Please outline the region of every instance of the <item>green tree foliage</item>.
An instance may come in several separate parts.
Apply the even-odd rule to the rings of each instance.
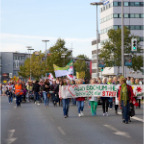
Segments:
[[[55,44],[55,45],[50,48],[49,51],[50,49],[50,54],[47,58],[48,71],[54,74],[55,76],[54,71],[53,64],[54,64],[60,67],[65,67],[63,66],[67,65],[71,58],[70,55],[71,57],[71,52],[68,52],[68,50],[65,46],[65,42],[64,40],[59,38]],[[62,54],[64,54],[65,52],[66,54],[65,58],[61,58]]]
[[[89,80],[90,76],[90,72],[88,68],[88,66],[85,61],[86,60],[88,60],[88,57],[84,55],[79,55],[75,58],[78,58],[74,64],[74,69],[76,69],[76,72],[80,72],[85,71],[85,78],[88,78]]]
[[[20,72],[18,74],[24,78],[29,78],[30,76],[30,70],[31,68],[31,72],[32,78],[33,78],[37,80],[48,71],[46,69],[46,64],[44,60],[43,61],[44,55],[44,54],[40,52],[38,56],[34,54],[31,55],[31,65],[30,63],[30,59],[28,58],[26,59],[23,66],[20,66]]]
[[[108,39],[105,43],[104,41],[99,58],[104,60],[106,68],[107,67],[111,67],[115,66],[120,67],[121,65],[121,29],[113,30],[115,29],[110,29],[108,32],[109,41]],[[129,55],[132,56],[132,66],[128,67],[129,68],[135,71],[137,71],[141,70],[141,67],[143,67],[143,60],[142,62],[143,57],[141,56],[136,55],[136,53],[132,52],[131,51],[131,39],[133,38],[137,38],[138,40],[138,51],[136,52],[140,53],[141,49],[140,45],[140,41],[138,36],[131,35],[130,30],[126,27],[124,27],[124,53]]]

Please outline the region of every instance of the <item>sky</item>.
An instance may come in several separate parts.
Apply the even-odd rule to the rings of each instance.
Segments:
[[[90,5],[91,2],[95,2],[99,0],[94,1],[90,0],[49,0],[1,0],[1,51],[6,52],[14,51],[23,52],[27,52],[26,46],[32,46],[36,52],[40,50],[43,51],[45,50],[45,44],[41,41],[45,39],[50,40],[47,45],[48,49],[55,44],[57,39],[60,38],[64,39],[66,43],[65,47],[69,49],[73,48],[73,56],[76,56],[80,54],[85,54],[90,58],[92,57],[91,50],[92,50],[91,41],[95,39],[96,35],[96,7]]]

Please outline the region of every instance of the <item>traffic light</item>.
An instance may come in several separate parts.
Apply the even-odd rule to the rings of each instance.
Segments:
[[[101,69],[101,73],[103,70],[103,66]]]
[[[137,51],[137,39],[131,39],[131,51]]]

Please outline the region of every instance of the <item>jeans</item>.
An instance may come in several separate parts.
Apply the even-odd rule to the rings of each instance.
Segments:
[[[122,107],[123,115],[123,119],[126,121],[124,122],[128,122],[129,115],[129,111],[130,107],[129,101],[127,101],[127,105],[125,107],[124,105],[124,101],[122,99]]]
[[[10,104],[11,102],[12,104],[13,99],[14,98],[9,96],[8,99]]]
[[[82,112],[84,107],[84,101],[77,101],[78,111],[78,113]]]
[[[110,98],[109,101],[109,107],[112,108],[113,106],[113,98]]]
[[[18,107],[21,103],[21,94],[20,96],[16,96],[16,103]]]
[[[46,104],[47,106],[49,102],[49,98],[47,96],[47,92],[43,92],[44,103],[46,107]]]
[[[39,93],[37,92],[35,92],[35,101],[39,101]]]
[[[62,99],[63,106],[63,110],[64,116],[68,116],[69,104],[69,99]]]
[[[76,105],[76,99],[74,98],[72,98],[72,101],[73,105]]]

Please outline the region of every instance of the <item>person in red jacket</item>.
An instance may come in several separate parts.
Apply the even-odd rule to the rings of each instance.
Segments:
[[[77,101],[78,111],[78,115],[79,117],[84,116],[83,112],[84,106],[84,102],[85,98],[83,97],[79,97],[75,100]],[[81,79],[80,78],[77,82],[77,84],[83,84],[83,80]]]

